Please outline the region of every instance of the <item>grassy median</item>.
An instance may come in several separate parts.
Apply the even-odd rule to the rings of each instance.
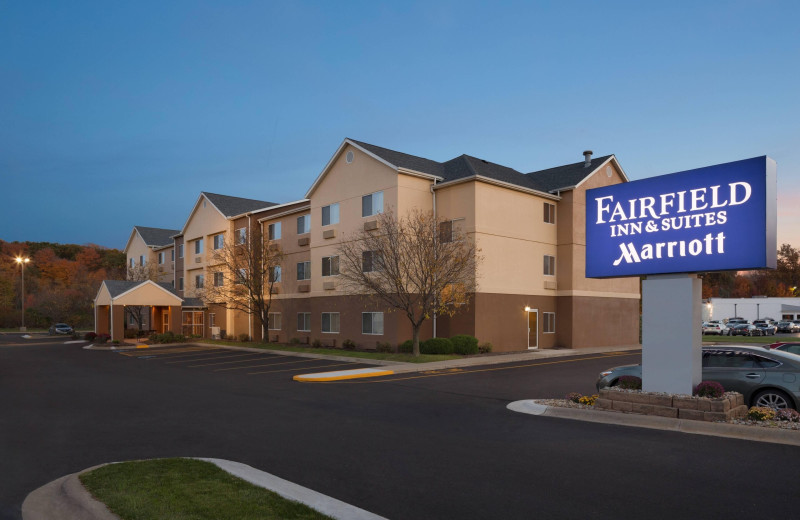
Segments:
[[[702,335],[702,342],[729,344],[734,343],[739,344],[743,343],[762,344],[770,344],[779,341],[793,341],[797,339],[793,337],[783,338],[775,336],[738,336],[716,335]]]
[[[462,358],[463,356],[454,354],[452,355],[430,355],[422,354],[416,357],[411,354],[399,353],[389,353],[373,352],[328,348],[321,348],[307,347],[269,343],[260,343],[219,340],[198,339],[192,341],[202,343],[264,349],[288,352],[311,353],[325,355],[380,360],[386,360],[410,363],[424,363]]]
[[[216,520],[224,518],[250,520],[265,520],[326,519],[330,518],[305,505],[284,498],[273,492],[254,485],[231,475],[209,462],[190,459],[172,458],[110,464],[81,475],[79,479],[96,499],[106,504],[111,511],[125,520],[139,520],[165,518],[173,520]]]

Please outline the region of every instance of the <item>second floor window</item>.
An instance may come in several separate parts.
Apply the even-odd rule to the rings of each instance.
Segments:
[[[165,253],[163,252],[159,252],[158,255],[158,264],[164,264],[165,260]]]
[[[311,278],[310,261],[303,262],[297,262],[297,281],[305,280],[309,280]]]
[[[224,284],[224,274],[221,272],[215,272],[214,275],[214,285],[218,287],[223,286]]]
[[[277,282],[275,283],[281,282],[282,273],[281,272],[281,266],[274,266],[270,271],[270,282]]]
[[[141,255],[140,258],[140,266],[144,266],[146,262],[145,256],[143,255]]]
[[[178,247],[178,258],[183,258],[184,256],[184,246],[183,244],[179,244]]]
[[[244,268],[240,268],[237,272],[236,274],[235,281],[236,284],[243,284],[247,281],[248,271],[248,270]]]
[[[546,223],[555,224],[555,206],[556,205],[544,202],[544,222]]]
[[[175,252],[174,247],[171,251],[171,261],[173,261],[174,263],[175,257]]]
[[[245,244],[247,241],[247,229],[245,228],[241,228],[236,230],[235,234],[236,244]]]
[[[339,223],[339,203],[335,203],[330,205],[322,207],[322,226],[332,225]]]
[[[178,280],[178,290],[183,291],[184,289],[184,278],[182,277],[181,276]]]
[[[308,233],[310,232],[310,215],[304,215],[297,218],[297,235]]]
[[[196,275],[195,278],[195,288],[200,289],[204,288],[204,275]]]
[[[554,276],[555,274],[555,257],[548,255],[544,255],[543,260],[543,275]]]
[[[203,239],[199,239],[194,242],[194,246],[195,254],[202,254],[203,252]]]
[[[379,191],[362,197],[362,217],[366,217],[378,214],[383,212],[383,192]]]
[[[215,250],[222,249],[224,246],[224,235],[222,234],[218,234],[213,236],[213,247]]]
[[[281,239],[281,222],[276,222],[278,223],[269,224],[268,229],[268,236],[269,240],[277,240]]]
[[[135,260],[134,258],[130,258],[130,267],[133,268],[135,267]]]
[[[322,257],[322,277],[330,276],[334,276],[339,274],[339,256],[331,256],[327,257]]]
[[[380,251],[362,251],[362,272],[371,272],[380,270],[381,266],[381,256]]]

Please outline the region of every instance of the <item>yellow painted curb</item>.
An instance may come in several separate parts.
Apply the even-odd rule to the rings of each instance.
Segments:
[[[136,347],[138,349],[145,348],[149,348],[149,345],[143,344],[137,344]]]
[[[382,371],[337,376],[325,377],[311,377],[307,375],[298,375],[293,377],[293,380],[301,382],[323,382],[343,380],[391,375],[393,375],[395,371],[388,370]]]

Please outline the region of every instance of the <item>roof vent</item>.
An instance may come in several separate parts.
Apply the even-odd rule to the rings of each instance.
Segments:
[[[591,150],[587,150],[583,152],[583,154],[585,158],[584,168],[587,168],[591,166],[591,157],[593,153]]]

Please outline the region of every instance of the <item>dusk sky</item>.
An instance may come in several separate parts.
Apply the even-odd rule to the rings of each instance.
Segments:
[[[800,3],[793,1],[667,2],[468,2],[462,0],[413,2],[82,2],[7,1],[0,4],[0,239],[124,246],[133,225],[181,229],[201,190],[283,203],[301,198],[346,136],[441,162],[464,153],[528,172],[583,160],[582,150],[615,155],[632,180],[767,154],[778,162],[778,241],[800,246]]]

